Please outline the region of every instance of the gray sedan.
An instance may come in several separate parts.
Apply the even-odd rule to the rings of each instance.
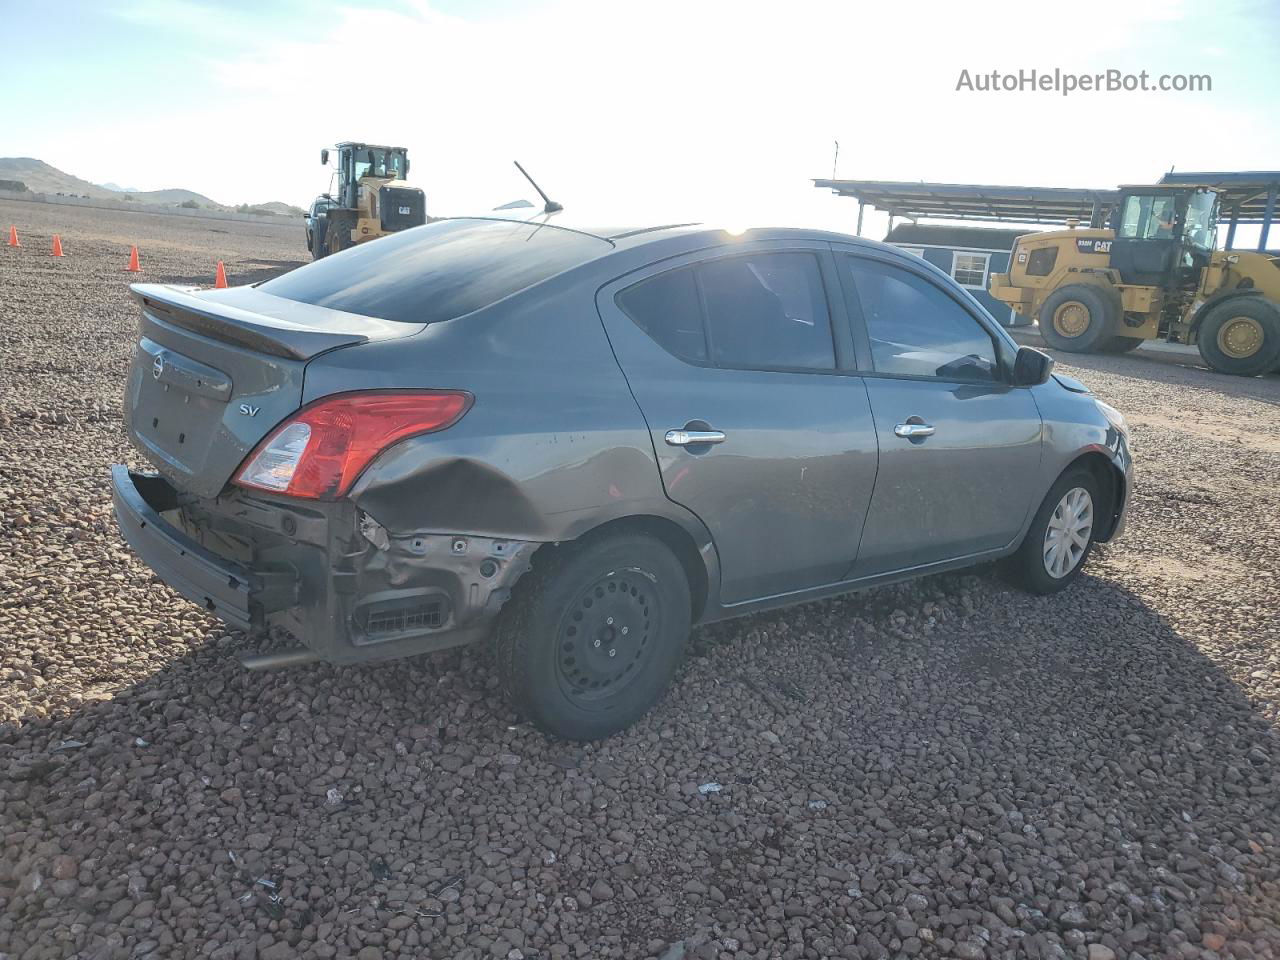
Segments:
[[[1124,418],[1073,380],[1052,374],[1049,357],[1016,343],[958,284],[923,261],[882,244],[807,230],[756,230],[740,235],[695,226],[588,230],[496,219],[443,220],[345,251],[257,286],[197,292],[147,284],[133,288],[143,314],[126,396],[129,434],[153,470],[113,469],[116,518],[133,549],[178,592],[239,629],[272,632],[284,648],[244,659],[253,668],[400,657],[488,639],[499,674],[518,711],[556,736],[599,739],[635,721],[661,697],[678,667],[690,626],[995,559],[1032,592],[1060,591],[1078,577],[1093,544],[1120,535],[1132,477]]]

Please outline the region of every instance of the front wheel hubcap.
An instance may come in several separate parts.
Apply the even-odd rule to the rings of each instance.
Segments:
[[[1045,534],[1042,555],[1046,572],[1055,579],[1062,579],[1078,566],[1089,544],[1094,516],[1093,503],[1090,493],[1083,488],[1077,487],[1068,491],[1057,504],[1049,520]]]
[[[569,696],[580,701],[600,700],[616,693],[634,680],[650,650],[651,636],[659,620],[658,598],[649,582],[637,575],[611,573],[597,580],[581,592],[563,618],[558,639],[556,667],[561,687]]]
[[[1246,359],[1254,355],[1261,348],[1265,335],[1261,324],[1254,317],[1238,316],[1228,320],[1218,331],[1217,342],[1219,349],[1226,355],[1235,359]]]

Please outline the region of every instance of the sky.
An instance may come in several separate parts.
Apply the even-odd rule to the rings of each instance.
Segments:
[[[1280,77],[1280,5],[1270,0],[1074,0],[1068,5],[999,0],[989,3],[651,0],[392,0],[375,4],[256,0],[112,0],[48,3],[0,0],[6,31],[0,38],[0,156],[33,156],[84,179],[146,189],[188,187],[223,203],[282,201],[303,205],[330,186],[319,148],[345,139],[405,145],[432,215],[479,213],[532,193],[510,162],[517,158],[578,221],[620,225],[699,221],[735,226],[796,225],[853,231],[857,203],[814,188],[811,179],[831,177],[837,140],[839,178],[1090,187],[1152,182],[1168,170],[1280,169],[1280,125],[1272,96]],[[1073,73],[1209,74],[1209,92],[986,92],[956,89],[961,74],[1056,69]],[[885,218],[869,214],[863,234],[882,237]]]

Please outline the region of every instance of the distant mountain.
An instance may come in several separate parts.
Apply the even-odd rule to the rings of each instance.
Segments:
[[[25,184],[29,192],[85,196],[95,199],[126,200],[152,205],[194,207],[228,212],[237,208],[222,204],[194,191],[179,188],[145,191],[122,188],[113,183],[95,184],[66,173],[38,159],[21,157],[0,158],[0,179],[19,181]],[[253,205],[253,212],[267,212],[284,215],[302,214],[302,209],[278,202]],[[248,205],[239,205],[245,209],[249,209]]]
[[[172,205],[190,201],[212,209],[227,209],[204,195],[182,189],[171,189],[152,191],[120,191],[106,185],[98,185],[66,173],[42,161],[32,158],[0,158],[0,178],[20,180],[33,192],[70,194],[98,199],[115,199],[130,198],[138,202],[155,204]]]
[[[28,190],[35,192],[83,195],[99,199],[106,199],[115,196],[111,191],[92,183],[70,175],[35,158],[0,158],[0,178],[17,180],[26,184]]]
[[[175,188],[151,191],[139,191],[125,194],[144,202],[171,205],[180,205],[185,203],[194,202],[203,208],[216,209],[230,209],[201,194],[188,190]]]

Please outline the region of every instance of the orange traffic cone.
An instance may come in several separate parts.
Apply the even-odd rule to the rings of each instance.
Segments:
[[[220,288],[226,288],[228,285],[223,261],[218,261],[216,266],[215,289]]]
[[[21,246],[16,229],[16,226],[12,226],[9,233],[8,246],[13,247],[19,247]]]
[[[63,257],[64,255],[60,239],[60,235],[54,235],[52,242],[52,257]]]
[[[136,245],[131,246],[130,261],[126,271],[135,273],[142,272],[139,263],[138,249]]]

